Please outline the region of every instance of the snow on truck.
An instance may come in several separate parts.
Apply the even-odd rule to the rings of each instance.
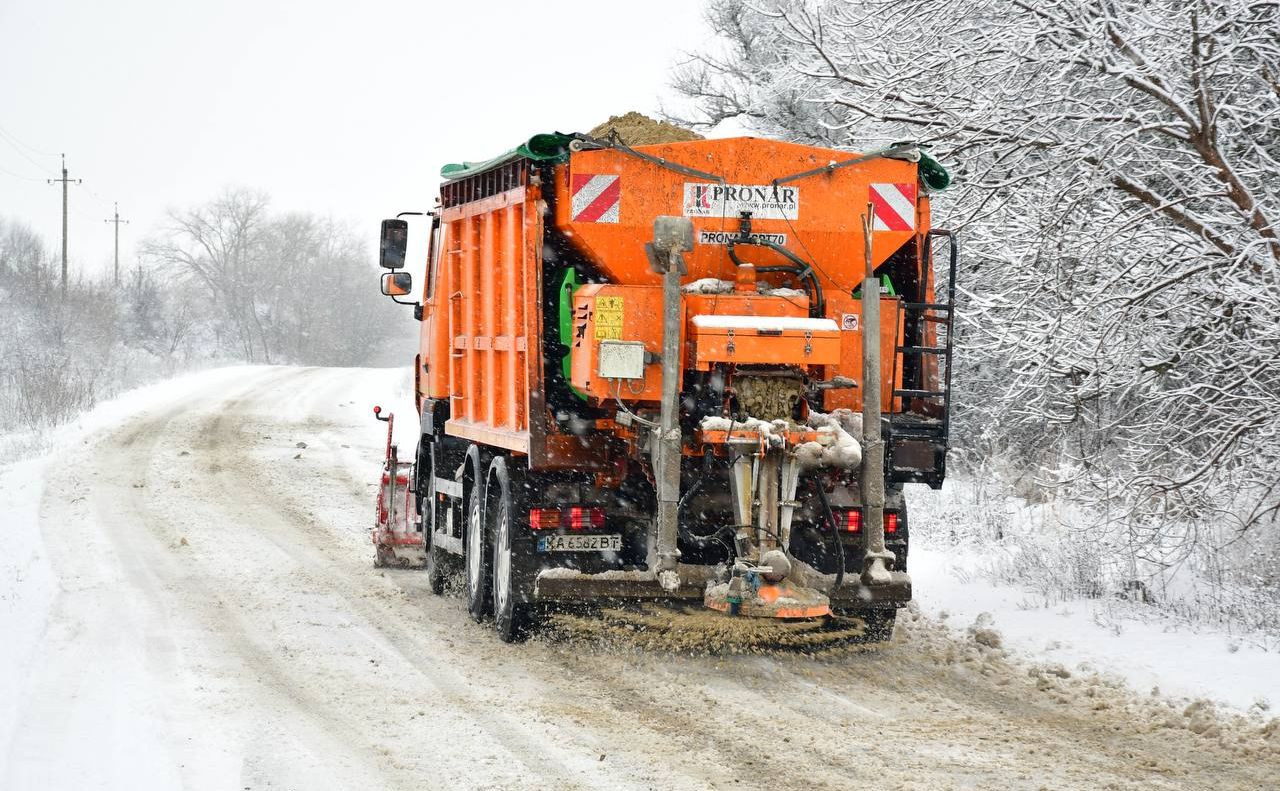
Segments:
[[[653,601],[709,607],[731,617],[796,619],[861,618],[872,634],[886,635],[912,591],[907,565],[909,527],[903,484],[943,484],[947,443],[956,240],[930,224],[929,194],[948,185],[947,172],[912,143],[862,155],[751,137],[628,146],[617,137],[543,134],[490,161],[447,166],[431,224],[421,303],[412,303],[422,334],[413,372],[421,434],[413,461],[399,461],[389,440],[374,539],[380,561],[421,562],[434,592],[460,567],[468,609],[477,621],[491,615],[503,640],[517,639],[551,606]],[[402,303],[415,286],[404,268],[409,224],[399,217],[382,224],[382,292]]]

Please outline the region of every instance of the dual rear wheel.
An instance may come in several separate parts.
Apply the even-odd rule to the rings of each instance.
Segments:
[[[513,461],[503,456],[495,456],[482,477],[478,475],[467,491],[465,559],[468,612],[479,623],[492,613],[498,636],[507,643],[526,637],[534,623],[534,609],[531,603],[532,577],[519,554],[519,533],[524,513],[524,476]]]

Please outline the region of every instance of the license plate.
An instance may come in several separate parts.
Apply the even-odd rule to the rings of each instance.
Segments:
[[[598,535],[563,534],[540,537],[538,545],[538,552],[619,552],[622,547],[622,538],[620,534]]]

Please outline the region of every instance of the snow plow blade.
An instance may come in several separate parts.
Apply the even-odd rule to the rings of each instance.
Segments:
[[[903,607],[912,600],[912,582],[908,572],[890,571],[888,584],[868,586],[855,581],[845,584],[831,599],[831,604],[837,610],[856,610],[865,608],[868,604],[895,604]]]

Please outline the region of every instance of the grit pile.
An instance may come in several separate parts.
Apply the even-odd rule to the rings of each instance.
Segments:
[[[633,110],[620,116],[613,116],[607,121],[593,128],[589,133],[593,137],[605,139],[614,133],[624,145],[633,146],[702,140],[704,137],[694,132],[663,121],[655,120]]]

